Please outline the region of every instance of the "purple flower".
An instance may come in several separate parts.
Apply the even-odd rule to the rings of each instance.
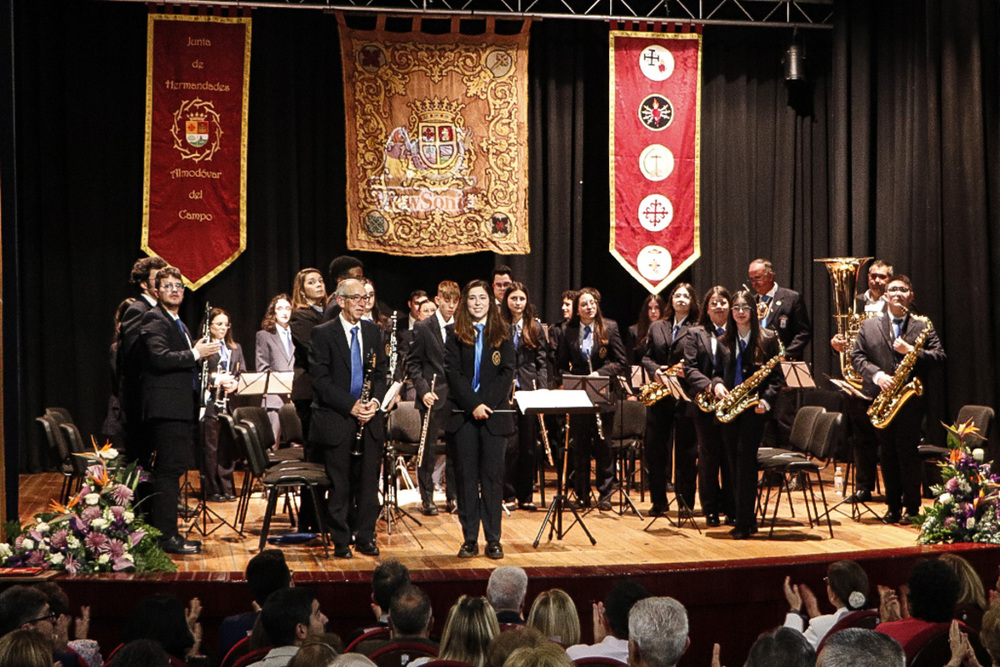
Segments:
[[[946,482],[945,487],[948,492],[954,494],[959,490],[960,483],[957,477],[953,477]]]
[[[15,539],[14,544],[15,549],[21,549],[23,543],[25,539],[25,536],[21,535],[22,536],[19,536]]]
[[[38,567],[44,564],[44,557],[40,550],[30,552],[28,556],[27,565],[30,567]]]
[[[114,520],[118,521],[122,519],[124,514],[125,508],[121,506],[116,505],[111,507],[111,511],[114,518]]]
[[[50,543],[53,548],[60,549],[67,547],[67,543],[68,531],[65,529],[60,529],[53,533],[50,538]]]
[[[83,536],[87,529],[87,524],[82,521],[80,517],[74,516],[70,521],[70,527],[76,534],[79,537]]]
[[[85,508],[81,514],[81,518],[88,526],[91,521],[102,516],[102,511],[99,507],[95,506],[90,506]]]
[[[113,565],[113,571],[120,571],[128,569],[133,567],[133,563],[129,560],[125,558],[121,557],[122,558],[115,558]]]
[[[33,529],[29,531],[28,536],[32,539],[37,543],[44,540],[43,534],[39,533],[37,529]]]
[[[125,505],[133,499],[134,495],[133,491],[127,486],[123,484],[117,484],[112,491],[112,497],[114,502],[118,505]]]
[[[70,574],[75,574],[79,571],[80,565],[73,555],[72,553],[67,553],[64,562],[64,566],[66,571]]]
[[[85,542],[86,547],[94,553],[102,552],[107,550],[108,537],[100,533],[94,532],[87,535]]]
[[[126,552],[126,545],[120,540],[116,539],[112,539],[107,542],[106,549],[110,556],[115,559],[121,558]]]
[[[144,531],[136,531],[130,535],[130,542],[133,547],[138,545],[141,540],[148,534]]]

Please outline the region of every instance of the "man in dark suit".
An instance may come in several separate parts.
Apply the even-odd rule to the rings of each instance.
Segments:
[[[193,430],[196,419],[196,389],[199,361],[219,352],[220,344],[203,341],[194,342],[177,313],[184,297],[184,286],[180,271],[176,267],[168,266],[157,271],[155,280],[159,304],[144,314],[141,321],[142,366],[141,401],[143,440],[149,449],[139,461],[145,467],[152,470],[152,525],[162,533],[161,544],[165,551],[176,554],[191,554],[200,552],[200,543],[182,539],[177,529],[177,510],[180,476],[193,466]]]
[[[853,366],[863,380],[862,391],[867,397],[876,398],[881,392],[893,390],[896,368],[914,349],[914,343],[924,333],[923,345],[916,351],[916,360],[910,376],[919,377],[925,374],[927,362],[945,361],[946,356],[939,339],[929,322],[913,316],[908,310],[914,295],[910,279],[904,275],[895,275],[886,288],[887,316],[871,318],[863,323],[851,353]],[[884,523],[908,523],[920,510],[920,459],[917,450],[925,407],[925,397],[913,395],[907,400],[884,428],[875,429],[879,443],[888,512],[883,518]]]
[[[340,310],[335,318],[316,327],[312,331],[309,365],[313,380],[312,422],[308,438],[314,456],[323,462],[331,481],[328,508],[336,558],[351,558],[352,554],[349,544],[353,536],[358,552],[372,556],[380,555],[375,540],[375,526],[379,510],[377,489],[384,437],[384,420],[378,409],[386,390],[387,359],[378,324],[361,320],[367,296],[361,281],[352,278],[341,281],[337,286],[336,299]],[[371,382],[367,401],[362,399],[364,382]],[[356,437],[360,427],[362,436],[359,444]]]
[[[155,282],[156,271],[168,265],[161,257],[143,257],[134,263],[129,281],[140,292],[123,314],[119,332],[119,339],[116,351],[116,366],[119,403],[125,416],[125,455],[128,460],[137,460],[141,455],[140,427],[142,418],[140,397],[142,364],[138,343],[142,316],[157,305]]]
[[[799,293],[776,284],[771,262],[765,259],[755,259],[749,266],[748,275],[751,285],[758,295],[758,315],[761,327],[770,329],[776,332],[785,348],[785,358],[789,360],[803,360],[804,349],[811,339],[811,325],[803,299]]]
[[[439,283],[435,299],[438,309],[434,315],[414,324],[412,341],[407,359],[407,375],[412,381],[415,392],[415,405],[424,420],[427,412],[431,410],[431,419],[428,425],[424,458],[417,472],[423,514],[430,516],[440,514],[433,500],[433,474],[436,458],[433,454],[434,445],[443,432],[445,423],[450,415],[447,409],[448,384],[444,366],[444,348],[446,337],[446,327],[451,324],[459,302],[460,288],[454,281],[446,280]],[[454,499],[456,495],[454,476],[453,447],[449,444],[448,469],[446,474],[447,498]],[[434,390],[430,390],[432,378],[434,382]]]

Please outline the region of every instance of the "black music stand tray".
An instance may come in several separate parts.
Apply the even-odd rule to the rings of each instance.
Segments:
[[[567,424],[563,457],[562,474],[558,481],[557,493],[551,502],[532,546],[537,549],[546,526],[550,526],[549,541],[555,535],[560,541],[574,525],[579,524],[592,544],[596,546],[596,540],[587,528],[580,513],[569,503],[564,491],[569,453],[570,430],[568,420],[569,414],[594,414],[599,410],[584,391],[577,391],[565,390],[539,390],[531,392],[519,392],[518,406],[523,415],[567,414]],[[564,528],[563,511],[567,509],[572,512],[574,520]]]

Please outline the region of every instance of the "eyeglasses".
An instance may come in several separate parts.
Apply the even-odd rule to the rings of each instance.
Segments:
[[[32,624],[36,623],[45,622],[54,623],[59,616],[55,612],[51,612],[46,615],[24,622],[24,624]]]
[[[881,280],[885,280],[888,278],[888,274],[876,273],[869,273],[869,278],[872,278]]]
[[[348,301],[359,301],[368,299],[368,295],[364,294],[357,294],[353,295],[338,295],[342,298]]]
[[[908,287],[902,287],[898,286],[896,287],[891,287],[886,290],[887,293],[894,293],[905,294],[911,291]]]
[[[731,307],[732,312],[751,312],[752,308],[748,305],[736,305]]]
[[[181,283],[162,283],[159,288],[160,290],[169,291],[181,291],[184,289],[184,285]]]

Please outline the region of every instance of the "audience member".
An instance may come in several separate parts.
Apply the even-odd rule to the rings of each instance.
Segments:
[[[485,667],[503,667],[506,660],[517,649],[525,647],[534,647],[544,644],[552,644],[543,635],[534,628],[519,626],[500,633],[488,644]]]
[[[831,635],[825,642],[816,662],[816,667],[905,667],[905,656],[902,648],[898,642],[887,635],[873,630],[860,628],[848,628]]]
[[[827,589],[827,598],[836,610],[831,614],[821,614],[816,597],[806,585],[791,585],[789,576],[785,578],[784,592],[791,608],[785,619],[784,626],[802,632],[814,649],[818,647],[831,628],[845,616],[851,612],[865,608],[868,596],[869,584],[866,572],[853,560],[842,560],[830,564],[826,577]]]
[[[634,604],[629,614],[628,628],[629,632],[629,667],[674,667],[687,649],[690,643],[688,635],[689,630],[687,612],[682,604],[670,597],[651,597],[639,601]]]
[[[509,624],[524,625],[525,621],[523,617],[525,599],[527,590],[528,578],[526,573],[522,568],[514,566],[504,566],[494,569],[489,578],[487,586],[487,597],[490,603],[496,611],[497,619],[500,624]]]
[[[376,667],[375,663],[366,656],[358,653],[346,653],[338,656],[331,664],[331,667]]]
[[[262,608],[269,596],[274,592],[292,585],[292,575],[285,560],[284,553],[278,549],[265,549],[249,560],[245,572],[245,577],[253,596],[252,610],[224,618],[219,629],[219,658],[225,657],[235,644],[250,634]]]
[[[271,641],[272,648],[263,660],[253,664],[253,667],[285,667],[310,635],[324,632],[327,618],[322,612],[314,590],[304,588],[291,587],[276,591],[269,596],[261,611],[260,622]]]
[[[376,566],[372,574],[373,603],[372,610],[380,625],[388,626],[388,611],[393,598],[397,592],[410,584],[410,574],[408,568],[397,559],[386,559]]]
[[[987,598],[983,582],[968,560],[956,554],[947,553],[940,556],[939,560],[945,562],[954,570],[959,582],[959,593],[957,601],[958,606],[966,606],[982,612],[988,608]]]
[[[390,631],[390,639],[372,639],[360,643],[354,650],[365,655],[370,655],[375,651],[395,642],[410,642],[422,644],[437,649],[438,644],[429,638],[434,621],[431,601],[423,590],[411,584],[407,584],[394,595],[389,606],[388,623]]]
[[[338,656],[338,651],[328,643],[311,639],[304,643],[296,654],[288,663],[288,667],[329,667]]]
[[[994,602],[983,616],[980,633],[980,639],[983,646],[989,654],[993,665],[1000,666],[1000,603]]]
[[[806,639],[802,633],[792,628],[780,627],[776,630],[761,635],[754,644],[743,667],[813,667],[816,662],[816,653],[814,648]]]
[[[472,597],[463,595],[450,609],[440,643],[439,660],[456,660],[480,667],[485,665],[487,648],[492,640],[500,633],[495,611],[488,601],[482,597]]]
[[[642,586],[630,580],[625,579],[619,581],[609,593],[603,604],[599,602],[593,604],[593,628],[595,644],[591,645],[581,644],[573,645],[565,650],[572,660],[591,657],[607,657],[628,664],[628,615],[635,603],[651,596],[650,592]]]
[[[880,611],[883,622],[876,627],[877,631],[888,635],[898,641],[908,656],[915,647],[914,642],[926,631],[938,624],[948,623],[953,617],[959,590],[958,578],[951,566],[940,560],[923,559],[917,562],[912,569],[909,576],[907,597],[910,616],[906,618],[894,592],[880,586]]]
[[[133,609],[128,617],[122,633],[122,640],[125,644],[140,639],[149,639],[158,642],[169,655],[180,661],[185,661],[189,655],[197,653],[198,646],[187,619],[191,610],[186,610],[182,602],[174,596],[158,594],[140,601]]]
[[[74,654],[64,653],[56,649],[57,644],[55,624],[58,616],[51,609],[46,595],[35,587],[20,585],[14,585],[0,594],[0,636],[16,630],[32,630],[43,636],[49,645],[50,659],[58,660],[65,667],[76,667],[79,663]]]
[[[159,642],[151,639],[138,639],[127,643],[117,650],[106,667],[170,667],[171,663],[170,656]]]
[[[558,645],[547,642],[537,646],[517,648],[506,660],[503,667],[573,667],[573,663],[564,651]]]
[[[81,667],[102,667],[103,663],[100,646],[93,640],[87,638],[89,628],[90,606],[81,607],[81,616],[76,619],[74,630],[75,639],[71,641],[69,637],[69,628],[73,620],[70,610],[69,597],[55,581],[47,581],[34,586],[45,595],[49,603],[50,612],[55,615],[53,648],[56,656],[68,667],[65,660],[58,657],[67,653],[73,654]]]
[[[18,629],[5,634],[0,640],[0,665],[7,667],[53,667],[53,655],[50,640],[37,630]]]
[[[570,646],[579,643],[581,634],[579,619],[575,604],[568,594],[560,589],[551,589],[540,594],[533,603],[527,621],[527,625],[540,631],[545,637],[564,646]]]

